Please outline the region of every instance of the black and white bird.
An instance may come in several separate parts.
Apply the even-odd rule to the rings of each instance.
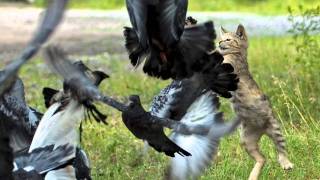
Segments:
[[[77,69],[72,66],[72,64],[61,50],[57,47],[49,47],[46,49],[47,59],[47,63],[60,75],[61,75],[68,84],[69,87],[78,101],[82,100],[97,101],[104,103],[122,112],[123,121],[128,128],[137,138],[148,141],[156,151],[163,152],[170,156],[174,156],[174,152],[180,153],[182,155],[189,155],[189,153],[177,146],[164,136],[163,129],[165,127],[172,129],[182,134],[208,134],[210,127],[194,125],[190,126],[180,122],[166,118],[160,118],[153,116],[148,112],[144,110],[137,96],[131,96],[128,105],[124,104],[104,95],[102,95],[95,85],[82,73]]]
[[[92,101],[78,98],[70,91],[68,82],[64,80],[63,89],[59,91],[49,88],[44,88],[43,92],[45,100],[45,103],[48,108],[39,125],[33,138],[29,151],[30,152],[36,148],[44,147],[52,144],[56,147],[68,143],[77,148],[77,152],[73,154],[73,163],[63,168],[48,172],[45,179],[91,179],[90,172],[89,161],[84,151],[80,147],[80,135],[79,130],[81,122],[86,118],[86,115],[91,116],[97,121],[105,123],[106,116],[99,112]],[[89,78],[91,79],[94,85],[98,86],[102,80],[109,76],[100,71],[92,71],[81,62],[77,62],[72,65]],[[51,57],[51,54],[45,54],[50,57]]]
[[[210,131],[204,135],[199,134],[185,135],[175,131],[171,134],[170,139],[179,146],[192,154],[192,156],[182,157],[184,156],[176,156],[171,159],[171,163],[167,175],[167,179],[197,179],[210,163],[218,148],[220,138],[234,131],[240,122],[237,120],[225,123],[223,119],[223,115],[219,110],[220,105],[218,95],[226,97],[231,97],[230,92],[236,90],[238,81],[237,76],[233,72],[233,67],[229,64],[223,64],[223,57],[216,52],[210,55],[217,57],[208,59],[209,63],[201,73],[196,73],[191,78],[182,80],[175,80],[163,90],[154,99],[151,106],[151,114],[163,118],[168,118],[179,121],[189,126],[200,125],[210,127]]]
[[[15,84],[18,72],[21,66],[24,64],[35,55],[42,45],[49,37],[54,31],[56,27],[59,23],[63,15],[63,13],[67,3],[67,0],[54,0],[49,3],[44,17],[37,31],[32,39],[26,47],[18,57],[8,65],[5,68],[0,75],[0,98],[3,98],[3,94],[7,92]],[[10,119],[0,119],[0,167],[0,179],[13,179],[13,173],[12,175],[14,155],[13,150],[10,146],[10,135],[8,131],[7,131],[10,126]],[[46,163],[41,165],[45,167]]]
[[[180,79],[192,76],[193,72],[198,69],[194,69],[194,67],[199,67],[198,60],[202,58],[205,53],[214,49],[214,41],[216,37],[213,22],[209,21],[202,24],[185,26],[185,22],[188,4],[188,0],[126,0],[126,4],[132,27],[125,27],[124,33],[125,41],[125,46],[129,54],[129,57],[133,66],[138,67],[145,59],[143,70],[147,74],[158,78],[167,79],[171,78],[176,79]]]

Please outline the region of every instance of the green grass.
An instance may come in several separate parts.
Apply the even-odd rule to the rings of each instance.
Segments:
[[[320,125],[319,121],[320,113],[320,101],[319,97],[320,87],[319,74],[320,64],[313,71],[298,63],[294,60],[297,55],[293,47],[288,46],[290,38],[257,38],[250,41],[249,62],[253,75],[261,87],[270,97],[275,113],[283,127],[283,132],[286,138],[290,158],[295,165],[293,170],[286,172],[281,169],[276,160],[276,154],[273,145],[269,139],[263,138],[261,144],[263,152],[268,160],[262,172],[261,179],[320,179]],[[169,159],[151,149],[147,157],[141,158],[143,143],[130,134],[121,121],[120,114],[111,108],[103,107],[104,111],[109,115],[108,119],[109,125],[105,126],[94,123],[85,123],[84,130],[83,146],[91,158],[93,179],[101,180],[110,179],[120,180],[125,179],[161,179]],[[107,54],[91,58],[83,58],[90,67],[98,67],[110,73],[112,78],[103,83],[101,88],[103,92],[123,100],[130,94],[139,94],[146,108],[147,108],[154,95],[169,82],[152,79],[147,77],[140,72],[133,72],[127,61],[114,54]],[[246,179],[253,166],[253,162],[241,147],[239,141],[239,131],[233,135],[222,140],[219,153],[212,165],[201,179]],[[43,100],[40,92],[42,87],[47,86],[59,88],[61,84],[38,59],[31,62],[22,69],[21,76],[26,84],[27,101],[44,112]],[[226,117],[232,117],[233,115],[226,100],[222,100]]]
[[[217,1],[211,0],[189,0],[189,10],[196,11],[223,11],[246,12],[250,12],[262,14],[272,14],[270,15],[279,14],[287,14],[287,10],[288,6],[296,7],[299,5],[303,5],[307,7],[316,7],[316,5],[320,5],[320,2],[316,0],[245,0],[241,1],[237,0],[215,0]],[[71,6],[75,8],[83,8],[104,9],[117,9],[124,8],[124,0],[71,0]],[[36,5],[41,6],[43,5],[44,0],[36,0]]]

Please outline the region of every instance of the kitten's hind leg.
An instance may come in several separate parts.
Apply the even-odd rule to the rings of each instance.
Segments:
[[[262,135],[262,131],[251,130],[244,128],[243,127],[241,138],[242,144],[247,152],[256,162],[253,169],[252,170],[248,179],[251,180],[258,180],[260,173],[264,165],[265,161],[265,159],[259,149],[258,143]]]
[[[274,143],[276,147],[276,149],[278,153],[278,161],[283,169],[288,170],[293,168],[293,163],[291,163],[287,156],[287,154],[285,146],[285,140],[281,132],[280,127],[278,121],[274,118],[272,117],[269,122],[269,124],[266,133],[272,140]]]

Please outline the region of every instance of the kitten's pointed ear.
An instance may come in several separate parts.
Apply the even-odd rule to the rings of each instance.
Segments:
[[[237,29],[236,34],[242,39],[247,39],[247,37],[245,29],[243,25],[241,24],[239,24]]]
[[[229,32],[221,26],[220,29],[220,33],[223,34]]]

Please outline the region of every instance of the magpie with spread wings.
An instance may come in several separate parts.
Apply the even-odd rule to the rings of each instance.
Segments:
[[[214,44],[213,42],[216,37],[213,22],[209,21],[202,24],[187,24],[185,23],[188,4],[188,0],[126,0],[126,4],[132,27],[124,27],[125,46],[128,52],[132,65],[136,67],[140,65],[144,60],[143,71],[150,76],[165,79],[173,78],[174,79],[180,79],[190,77],[195,71],[194,67],[198,66],[198,61],[205,53],[214,49]]]
[[[152,103],[150,111],[152,115],[162,118],[169,118],[183,123],[190,126],[200,125],[211,128],[209,132],[205,134],[194,134],[188,135],[182,134],[173,130],[170,139],[175,143],[192,154],[190,157],[185,157],[177,156],[171,159],[171,163],[167,173],[167,179],[197,179],[210,163],[217,150],[219,144],[220,138],[233,132],[241,121],[237,120],[229,122],[224,122],[223,115],[219,110],[220,105],[218,95],[230,98],[231,92],[237,89],[238,78],[233,72],[233,67],[229,64],[223,64],[223,58],[219,53],[215,52],[210,55],[217,57],[213,59],[207,59],[208,63],[201,73],[195,73],[190,79],[175,80],[161,91],[159,95],[155,97]]]

